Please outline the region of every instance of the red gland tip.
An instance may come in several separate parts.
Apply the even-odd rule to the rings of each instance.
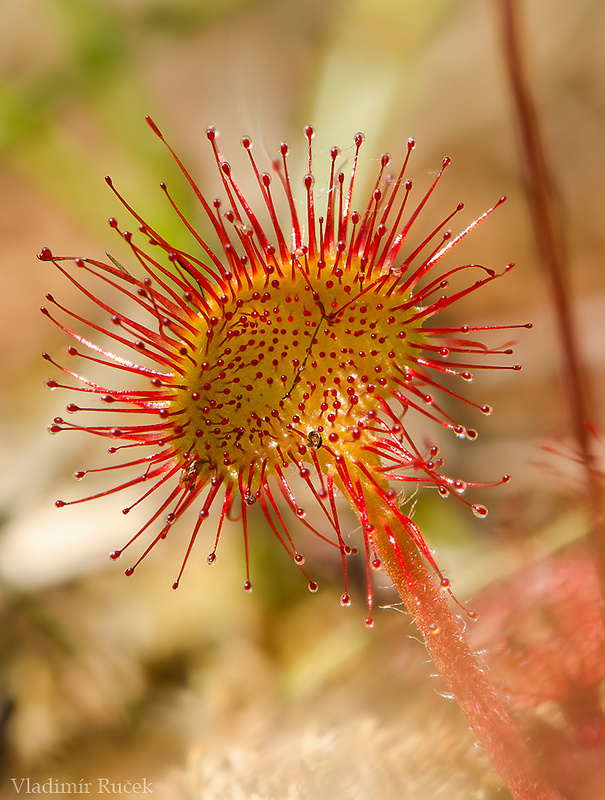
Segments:
[[[485,518],[488,514],[488,509],[484,506],[480,504],[476,504],[471,506],[473,514],[479,518]]]
[[[47,247],[43,247],[39,255],[38,254],[38,259],[44,261],[51,261],[53,258],[52,251]]]
[[[146,114],[145,120],[152,131],[162,140],[165,140],[160,130],[156,124],[150,116]]]

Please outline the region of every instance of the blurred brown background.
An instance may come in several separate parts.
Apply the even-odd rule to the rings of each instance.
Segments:
[[[536,254],[505,76],[494,0],[307,0],[12,0],[2,0],[0,36],[0,354],[2,369],[0,405],[0,710],[2,721],[2,796],[15,796],[11,778],[136,781],[145,777],[168,797],[428,797],[445,784],[452,797],[497,787],[452,704],[440,698],[420,644],[408,638],[406,616],[380,612],[374,631],[364,630],[361,593],[351,610],[340,609],[338,563],[320,563],[321,591],[312,598],[259,522],[252,553],[255,593],[242,594],[243,554],[237,526],[226,531],[218,565],[208,570],[201,542],[178,592],[170,590],[187,539],[187,523],[128,581],[106,555],[128,539],[138,519],[122,517],[117,497],[56,511],[53,500],[78,496],[73,470],[103,463],[102,444],[76,435],[47,436],[46,426],[64,407],[68,395],[43,388],[52,368],[39,358],[44,349],[60,357],[69,342],[37,311],[46,292],[85,314],[85,300],[36,255],[45,244],[64,255],[126,255],[105,220],[111,215],[127,220],[102,178],[109,173],[132,204],[169,237],[182,235],[157,184],[167,179],[186,209],[195,208],[165,151],[146,126],[143,115],[151,114],[211,199],[219,189],[204,131],[212,123],[221,131],[221,148],[235,167],[245,164],[239,138],[249,133],[264,169],[285,138],[301,165],[305,156],[303,125],[315,124],[318,159],[333,143],[347,148],[355,131],[363,130],[367,175],[384,150],[401,157],[409,135],[418,140],[409,175],[426,186],[446,154],[454,160],[427,215],[437,224],[461,199],[466,202],[462,227],[506,193],[509,201],[460,248],[459,257],[499,268],[514,260],[518,268],[459,309],[456,324],[534,323],[534,331],[521,334],[514,359],[525,364],[524,372],[481,373],[472,388],[473,397],[496,408],[490,419],[466,419],[480,429],[479,441],[446,447],[450,470],[469,480],[490,481],[510,471],[512,484],[476,497],[491,508],[488,520],[479,524],[464,508],[425,497],[417,512],[426,536],[462,599],[536,554],[581,535],[580,485],[571,459],[544,454],[543,443],[571,452],[558,349],[548,293]],[[600,0],[527,0],[519,3],[525,22],[526,53],[539,105],[568,254],[568,274],[597,425],[602,423],[605,281],[602,265],[605,156],[605,7]],[[237,175],[244,188],[252,184],[245,169]],[[361,765],[353,777],[346,764]]]

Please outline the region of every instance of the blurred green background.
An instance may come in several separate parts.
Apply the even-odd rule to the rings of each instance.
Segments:
[[[517,344],[515,360],[525,364],[523,373],[484,373],[472,388],[472,398],[496,407],[491,419],[465,420],[480,427],[479,441],[446,448],[450,470],[468,480],[491,481],[510,471],[514,482],[476,497],[490,507],[489,520],[479,524],[463,507],[423,497],[417,513],[425,535],[463,599],[533,554],[548,550],[582,530],[573,505],[579,485],[572,460],[543,454],[542,443],[569,448],[556,333],[533,238],[504,69],[495,0],[335,0],[2,0],[0,35],[0,356],[2,363],[0,406],[0,710],[2,717],[1,791],[13,797],[12,777],[71,780],[150,780],[169,797],[408,797],[425,797],[444,784],[452,797],[496,785],[453,706],[444,701],[403,615],[384,611],[371,632],[364,629],[361,589],[351,610],[339,608],[339,566],[316,549],[321,591],[312,597],[259,521],[252,552],[255,593],[242,595],[243,550],[237,525],[226,531],[218,565],[208,570],[201,542],[178,592],[170,590],[188,535],[186,520],[174,540],[159,547],[130,581],[106,554],[127,540],[138,520],[122,517],[116,497],[57,512],[53,500],[78,496],[73,470],[103,463],[103,447],[83,436],[48,437],[46,426],[69,400],[43,388],[51,368],[39,358],[44,349],[59,357],[68,343],[37,311],[47,291],[82,314],[88,306],[71,286],[35,256],[44,245],[63,255],[127,257],[105,220],[126,217],[102,179],[108,173],[135,208],[170,239],[183,236],[157,184],[166,179],[187,212],[202,219],[166,152],[144,123],[150,113],[210,198],[221,189],[203,131],[212,123],[244,189],[252,185],[239,139],[249,133],[265,169],[285,138],[291,145],[293,164],[305,165],[304,124],[315,124],[318,159],[334,144],[347,148],[358,129],[366,133],[364,178],[385,149],[399,158],[410,135],[418,140],[409,175],[422,186],[428,184],[446,154],[454,161],[427,216],[436,224],[461,200],[466,202],[462,227],[506,193],[509,201],[460,248],[459,257],[499,268],[514,260],[518,268],[457,311],[457,324],[535,323]],[[604,401],[605,279],[602,267],[605,157],[605,5],[599,0],[527,0],[522,3],[528,59],[555,176],[555,192],[569,255],[569,277],[597,422]],[[352,760],[364,767],[353,779],[346,765]]]

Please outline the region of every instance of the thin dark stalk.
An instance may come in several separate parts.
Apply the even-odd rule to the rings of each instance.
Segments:
[[[562,382],[569,406],[570,426],[585,472],[588,504],[591,516],[589,540],[599,577],[604,610],[605,606],[605,510],[589,433],[591,416],[589,409],[584,374],[571,305],[571,295],[567,282],[567,260],[561,229],[553,200],[552,181],[544,146],[540,124],[524,58],[521,40],[519,13],[520,0],[496,0],[500,14],[504,54],[511,91],[538,249],[551,292],[562,355]]]

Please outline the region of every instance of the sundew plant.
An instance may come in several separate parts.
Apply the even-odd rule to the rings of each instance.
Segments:
[[[48,380],[47,385],[74,393],[65,417],[54,418],[50,432],[83,431],[108,440],[111,459],[106,465],[76,472],[78,480],[93,472],[105,472],[108,487],[99,493],[56,502],[59,508],[139,486],[139,496],[123,513],[144,502],[151,508],[146,523],[110,555],[112,559],[129,558],[125,572],[130,576],[154,547],[176,532],[180,517],[191,508],[197,515],[173,587],[179,587],[187,561],[202,553],[210,565],[218,559],[225,520],[240,517],[245,557],[244,590],[251,591],[255,575],[248,555],[250,509],[259,507],[279,545],[285,549],[311,591],[318,590],[311,563],[305,561],[305,537],[313,535],[340,554],[343,568],[342,606],[354,601],[347,579],[347,561],[356,555],[366,565],[365,625],[374,625],[372,572],[385,568],[425,639],[429,652],[508,786],[517,797],[555,797],[534,768],[523,741],[465,643],[456,612],[473,617],[453,596],[450,579],[443,575],[404,501],[420,486],[457,499],[479,518],[488,510],[473,498],[477,484],[447,473],[437,445],[416,442],[407,420],[425,418],[431,437],[477,438],[476,429],[461,424],[457,409],[464,405],[480,419],[492,410],[463,396],[465,385],[482,369],[514,369],[508,332],[496,348],[484,340],[498,326],[440,323],[442,311],[454,318],[453,305],[504,275],[512,265],[498,271],[475,263],[454,263],[455,247],[504,200],[453,234],[462,204],[422,235],[417,224],[450,163],[446,157],[428,190],[417,192],[407,174],[415,143],[409,139],[402,164],[392,165],[388,155],[380,156],[374,184],[366,197],[356,191],[355,183],[363,136],[357,133],[347,153],[331,148],[328,175],[314,174],[312,126],[305,129],[308,165],[304,176],[291,176],[285,142],[268,172],[257,162],[249,136],[241,140],[258,188],[255,198],[243,193],[211,127],[206,134],[223,184],[223,198],[209,200],[166,141],[156,124],[148,118],[150,128],[170,150],[215,235],[210,240],[184,215],[164,183],[161,189],[194,242],[190,253],[174,246],[138,214],[107,178],[136,228],[133,233],[112,217],[109,222],[128,246],[127,256],[118,259],[65,258],[44,247],[39,259],[53,263],[97,308],[93,321],[74,313],[49,294],[43,312],[72,339],[65,363],[44,355],[66,378]],[[358,517],[362,537],[356,547],[339,516],[340,497],[344,497]],[[103,385],[85,376],[88,362],[107,368]],[[532,327],[523,321],[506,329]]]

